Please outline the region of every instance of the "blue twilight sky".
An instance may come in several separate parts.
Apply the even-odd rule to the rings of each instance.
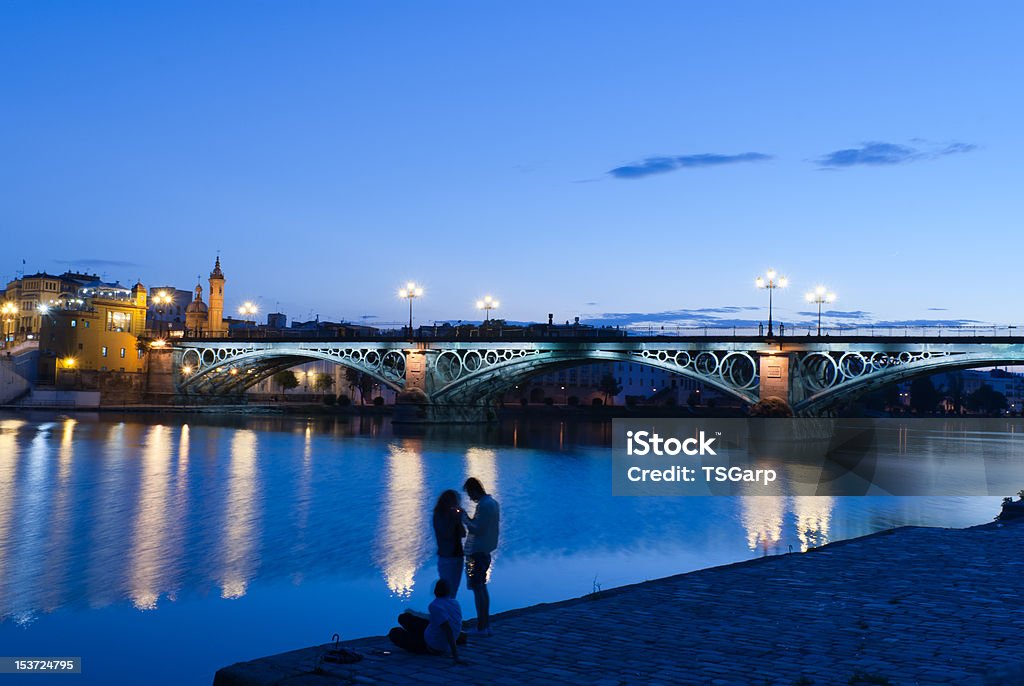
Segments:
[[[776,298],[780,320],[806,320],[803,292],[822,281],[839,293],[834,321],[943,319],[1024,322],[1018,307],[1024,145],[1021,30],[1024,8],[1019,2],[431,2],[27,2],[0,4],[0,278],[28,270],[90,269],[116,279],[189,288],[209,271],[218,248],[226,274],[228,307],[250,298],[294,316],[400,321],[406,309],[394,292],[408,278],[426,285],[417,320],[475,318],[474,299],[491,292],[510,319],[604,318],[618,322],[763,320],[767,294],[752,287],[755,275],[772,265],[792,277],[792,287]]]

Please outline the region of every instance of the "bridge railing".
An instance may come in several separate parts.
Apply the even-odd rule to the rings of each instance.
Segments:
[[[1024,337],[1024,326],[1014,325],[985,324],[949,326],[896,324],[883,323],[871,325],[843,326],[822,326],[819,334],[823,337],[896,337],[919,338],[944,337]],[[651,324],[647,325],[629,325],[623,328],[629,335],[638,336],[702,337],[713,338],[750,337],[764,337],[767,332],[766,327],[748,326],[692,326]],[[773,335],[780,337],[814,337],[819,335],[817,326],[804,324],[790,325],[783,323],[774,325]]]
[[[757,339],[766,337],[767,329],[762,326],[687,326],[671,324],[612,326],[597,327],[582,325],[535,325],[527,327],[464,327],[435,330],[431,327],[420,327],[413,336],[414,341],[473,342],[498,342],[533,341],[545,339],[600,340],[622,340],[629,337],[656,337],[726,339]],[[991,324],[944,326],[887,323],[851,326],[823,326],[819,332],[816,325],[779,323],[774,327],[773,336],[780,338],[795,339],[811,337],[892,338],[1024,338],[1024,326]],[[204,331],[170,339],[180,341],[210,341],[226,340],[237,341],[410,341],[407,328],[358,332],[339,330],[274,329],[255,327],[212,335]]]

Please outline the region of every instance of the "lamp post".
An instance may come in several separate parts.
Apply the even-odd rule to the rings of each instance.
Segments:
[[[755,283],[758,288],[768,289],[769,295],[769,308],[768,337],[773,337],[773,291],[777,288],[785,288],[788,284],[788,279],[783,276],[779,276],[774,269],[769,269],[766,273],[764,277],[758,276]]]
[[[239,314],[246,318],[246,321],[249,322],[251,316],[251,322],[254,326],[255,320],[255,315],[257,314],[258,310],[257,306],[250,301],[247,301],[238,308]]]
[[[415,282],[409,281],[404,288],[399,289],[399,298],[408,299],[409,303],[409,333],[410,339],[413,338],[413,302],[415,298],[422,297],[424,292],[422,287],[417,285]]]
[[[477,301],[476,304],[477,309],[485,311],[485,323],[489,321],[489,314],[492,309],[498,308],[500,304],[499,301],[493,298],[489,294],[482,299]]]
[[[823,286],[818,285],[813,292],[808,292],[805,296],[807,302],[817,304],[818,310],[817,317],[817,336],[821,337],[821,323],[822,305],[826,303],[832,303],[836,298],[835,293],[830,292]]]
[[[0,307],[0,315],[3,319],[3,323],[4,347],[7,347],[10,334],[10,323],[15,322],[18,311],[17,305],[13,302],[8,301],[3,303]]]
[[[165,330],[163,316],[165,312],[164,306],[168,306],[173,302],[173,297],[164,290],[160,290],[154,295],[152,299],[159,316],[157,330],[162,334]]]

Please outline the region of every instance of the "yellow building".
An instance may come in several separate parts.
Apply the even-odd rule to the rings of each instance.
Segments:
[[[145,287],[138,282],[131,290],[129,297],[94,296],[80,302],[62,303],[43,316],[40,332],[40,348],[51,360],[56,357],[56,367],[61,370],[79,370],[141,372],[145,370],[145,349],[139,345],[139,338],[145,331],[147,307],[147,295]]]
[[[227,331],[227,326],[223,319],[224,303],[224,290],[225,278],[222,272],[218,255],[216,259],[215,266],[209,277],[209,329],[213,335],[224,335]]]

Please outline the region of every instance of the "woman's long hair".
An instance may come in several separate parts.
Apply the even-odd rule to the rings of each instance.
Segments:
[[[449,489],[442,492],[437,501],[433,511],[435,515],[439,515],[443,513],[460,507],[460,501],[458,491]]]

